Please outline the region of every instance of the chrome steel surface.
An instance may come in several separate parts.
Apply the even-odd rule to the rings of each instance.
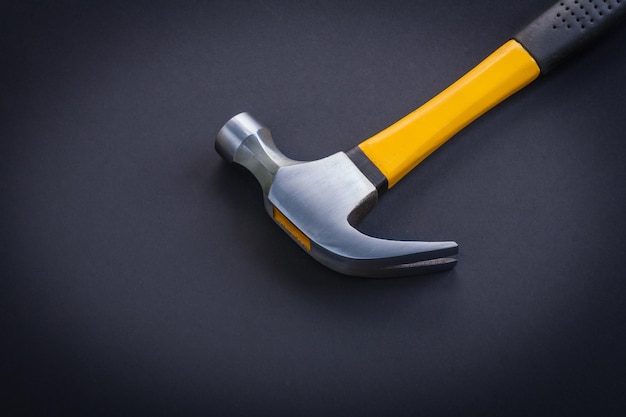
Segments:
[[[374,186],[344,152],[340,152],[317,161],[301,162],[287,158],[275,146],[270,131],[246,113],[241,113],[230,120],[219,132],[216,141],[216,150],[228,161],[243,166],[252,172],[262,186],[267,213],[274,219],[274,208],[278,209],[290,222],[310,240],[309,254],[323,264],[339,272],[350,275],[374,277],[409,275],[452,268],[455,264],[458,247],[455,242],[435,242],[401,241],[376,238],[363,234],[354,227],[371,209],[377,203],[378,193]]]
[[[230,119],[218,133],[215,145],[217,152],[228,162],[235,163],[245,167],[254,175],[262,187],[265,196],[268,192],[275,175],[280,167],[300,163],[284,156],[277,148],[268,129],[262,125],[245,111]]]

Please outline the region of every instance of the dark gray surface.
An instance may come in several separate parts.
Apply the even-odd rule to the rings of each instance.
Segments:
[[[411,111],[460,76],[552,3],[540,0],[520,2],[276,2],[38,3],[5,5],[1,15],[0,126],[1,374],[3,415],[139,415],[487,415],[623,415],[626,410],[626,287],[623,270],[626,202],[626,81],[626,31],[622,28],[579,59],[524,90],[467,128],[390,191],[361,226],[366,233],[390,238],[453,239],[460,243],[460,263],[453,272],[423,277],[385,280],[356,279],[337,275],[311,260],[264,213],[260,193],[251,179],[223,164],[213,149],[214,134],[233,114],[248,110],[271,128],[278,146],[291,158],[312,159],[350,148]]]

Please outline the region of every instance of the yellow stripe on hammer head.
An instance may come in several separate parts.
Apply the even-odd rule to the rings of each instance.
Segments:
[[[311,250],[311,243],[309,238],[301,231],[283,214],[276,208],[274,206],[273,211],[273,217],[276,222],[297,242],[308,252]]]

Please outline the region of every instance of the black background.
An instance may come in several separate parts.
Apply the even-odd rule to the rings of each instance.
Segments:
[[[212,148],[216,131],[234,114],[247,110],[269,126],[280,149],[291,158],[310,160],[348,149],[407,114],[459,77],[552,3],[548,1],[349,1],[289,2],[265,1],[123,2],[16,2],[4,4],[1,15],[0,124],[1,373],[3,415],[138,415],[448,415],[623,415],[626,411],[626,314],[624,271],[626,192],[626,30],[622,27],[578,59],[523,90],[461,132],[389,192],[360,227],[367,234],[397,239],[456,240],[460,245],[459,265],[450,273],[379,281],[336,275],[307,256],[267,217],[257,185],[247,176],[224,164]]]

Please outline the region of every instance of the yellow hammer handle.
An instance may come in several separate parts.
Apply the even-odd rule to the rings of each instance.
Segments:
[[[539,67],[531,55],[516,40],[510,40],[499,48],[474,68],[446,89],[419,108],[389,127],[358,145],[361,150],[386,177],[390,188],[434,151],[460,130],[484,113],[537,78],[540,72]]]

